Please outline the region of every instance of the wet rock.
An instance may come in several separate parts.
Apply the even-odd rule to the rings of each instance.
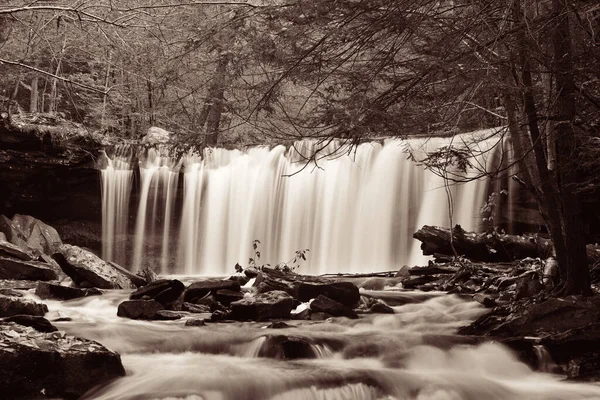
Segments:
[[[314,350],[312,343],[306,338],[282,335],[269,335],[258,353],[258,357],[263,357],[288,360],[293,359],[313,359],[318,357]]]
[[[71,245],[62,245],[57,252],[53,256],[63,270],[80,288],[85,281],[95,287],[105,289],[124,289],[135,288],[130,279],[115,268],[92,253],[79,247]]]
[[[155,279],[148,281],[143,277],[139,275],[133,273],[128,270],[120,265],[112,261],[108,261],[109,264],[122,274],[129,278],[134,285],[139,288],[146,285],[150,282],[151,282],[157,279]]]
[[[248,267],[242,272],[250,279],[255,278],[259,275],[260,271],[257,268],[253,267]]]
[[[194,318],[196,319],[190,319],[186,321],[185,326],[196,326],[194,327],[201,326],[206,326],[204,319]]]
[[[403,288],[408,289],[416,289],[420,286],[427,284],[434,281],[438,280],[438,278],[431,276],[424,275],[422,276],[418,276],[414,278],[407,279],[402,282]]]
[[[157,320],[175,320],[183,318],[187,316],[188,315],[187,313],[169,310],[158,310],[152,317],[152,319]]]
[[[41,316],[23,315],[15,315],[8,317],[2,318],[2,322],[13,322],[20,325],[24,326],[28,326],[33,328],[39,332],[53,332],[59,330],[53,325],[45,318]]]
[[[185,285],[178,280],[171,280],[161,279],[141,287],[129,295],[131,300],[144,298],[153,299],[164,305],[167,305],[177,300],[185,290]]]
[[[234,281],[228,280],[217,280],[212,279],[208,280],[205,280],[193,282],[184,292],[184,302],[195,302],[195,300],[202,298],[212,292],[215,292],[219,290],[224,289],[235,291],[239,291],[240,287],[239,283]]]
[[[19,247],[9,242],[4,239],[0,239],[0,256],[4,256],[17,258],[17,259],[25,261],[29,261],[33,259],[33,255],[29,252],[23,250]]]
[[[226,308],[220,303],[216,300],[215,296],[211,293],[205,296],[205,297],[194,300],[194,304],[202,306],[206,306],[210,308],[213,312],[217,310],[226,311]]]
[[[274,321],[273,323],[272,321],[269,325],[265,326],[265,328],[270,329],[283,329],[292,327],[292,326],[282,321]]]
[[[24,280],[10,280],[0,279],[0,288],[5,289],[12,289],[25,290],[34,289],[37,287],[38,281]]]
[[[72,399],[79,398],[91,388],[108,380],[126,375],[119,355],[92,341],[64,335],[60,332],[42,333],[32,328],[12,323],[0,324],[0,393],[4,395],[10,394],[10,398],[41,398],[40,393],[44,393],[46,397]]]
[[[373,277],[375,278],[370,278],[366,280],[357,286],[366,290],[383,290],[387,287],[393,287],[398,285],[402,281],[397,278],[389,278]]]
[[[12,226],[18,231],[17,233],[27,246],[26,248],[33,249],[45,254],[52,254],[57,251],[62,244],[62,241],[56,229],[29,215],[25,215],[15,214],[12,219]],[[12,238],[7,235],[8,239],[12,242]],[[15,232],[11,228],[11,233]]]
[[[353,307],[360,301],[360,296],[358,287],[352,283],[348,282],[332,282],[322,283],[300,282],[295,282],[295,289],[296,297],[300,302],[305,302],[322,295],[337,302],[349,307]]]
[[[291,310],[294,308],[294,300],[288,293],[281,291],[271,291],[250,297],[246,297],[240,300],[231,303],[231,313],[230,317],[235,320],[254,320],[263,321],[272,319],[289,318]]]
[[[333,317],[333,315],[323,312],[315,312],[311,311],[308,316],[308,319],[312,321],[325,321]]]
[[[230,276],[228,279],[236,282],[241,286],[245,285],[250,280],[242,271],[241,273],[237,273]]]
[[[157,312],[164,309],[164,306],[160,303],[154,300],[128,300],[130,301],[125,301],[119,304],[117,314],[120,317],[128,318],[133,319],[153,319]]]
[[[488,308],[492,308],[496,306],[497,305],[496,301],[493,297],[489,296],[480,293],[473,296],[473,299],[481,304],[485,307]]]
[[[244,298],[244,294],[240,292],[225,289],[221,289],[216,291],[215,295],[215,299],[222,304],[226,306],[230,305],[232,302],[240,300]]]
[[[379,302],[376,302],[370,306],[369,311],[370,313],[379,314],[394,314],[395,312],[393,308],[382,302],[377,301]]]
[[[58,274],[46,264],[33,261],[24,261],[10,258],[0,257],[0,279],[23,280],[39,280],[43,281],[54,280],[58,278]]]
[[[357,319],[358,315],[352,309],[348,307],[343,304],[333,300],[323,295],[318,295],[310,304],[310,309],[314,312],[320,312],[329,314],[333,316],[342,316],[347,317],[353,319]]]
[[[32,300],[23,298],[12,297],[0,295],[0,317],[7,317],[22,314],[27,315],[42,316],[49,311],[45,304],[38,303]]]
[[[196,304],[185,302],[183,302],[182,306],[182,310],[185,311],[192,313],[211,313],[212,311],[210,306],[206,305]]]
[[[97,295],[102,295],[102,292],[96,288],[83,289],[59,285],[59,284],[43,282],[39,282],[35,292],[36,295],[42,299],[51,299],[66,300]]]
[[[2,288],[1,290],[0,288],[0,295],[16,297],[24,297],[24,295],[23,293],[13,289],[6,288]]]
[[[137,273],[136,275],[140,277],[147,283],[144,284],[148,284],[158,280],[158,276],[157,275],[154,271],[153,269],[147,267]]]
[[[395,275],[396,278],[401,278],[408,279],[410,276],[410,267],[406,265],[405,265],[400,268],[400,269]]]
[[[230,315],[226,311],[220,310],[215,310],[212,314],[210,318],[210,321],[213,322],[223,321],[229,319]]]

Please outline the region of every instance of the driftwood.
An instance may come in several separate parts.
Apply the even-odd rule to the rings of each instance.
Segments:
[[[512,235],[497,233],[474,233],[465,231],[457,224],[452,230],[453,234],[453,244],[457,254],[473,261],[492,262],[506,262],[528,257],[537,258],[546,258],[552,254],[552,245],[551,240],[531,235]],[[424,255],[453,255],[450,239],[450,229],[425,225],[412,236],[421,241],[421,249]],[[600,261],[600,249],[592,245],[587,245],[588,262],[592,264]]]

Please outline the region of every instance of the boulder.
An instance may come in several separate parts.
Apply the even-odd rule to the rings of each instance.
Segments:
[[[240,300],[244,298],[244,294],[238,291],[234,291],[226,289],[221,289],[216,291],[215,295],[215,299],[220,303],[227,306],[231,304],[232,302]]]
[[[15,214],[12,219],[13,226],[17,228],[19,233],[29,249],[33,249],[45,254],[52,254],[57,251],[62,244],[62,241],[56,229],[31,216]]]
[[[23,250],[19,247],[5,240],[0,238],[0,256],[5,256],[12,257],[16,258],[20,260],[29,261],[33,259],[33,257],[31,253],[27,251]]]
[[[35,294],[42,299],[51,299],[66,300],[97,295],[102,295],[102,292],[96,288],[92,288],[86,289],[63,286],[54,283],[40,282],[36,289]]]
[[[65,244],[59,247],[59,251],[52,256],[58,263],[63,271],[80,287],[85,281],[92,287],[107,289],[127,289],[135,287],[129,278],[115,268],[92,253],[77,246]]]
[[[178,280],[173,280],[161,279],[148,284],[139,288],[130,295],[130,299],[134,300],[145,297],[153,299],[164,305],[167,305],[177,300],[185,290],[185,285]]]
[[[158,280],[158,277],[154,270],[148,267],[147,267],[136,273],[136,276],[140,277],[145,282],[144,285],[155,281]]]
[[[154,319],[157,312],[164,309],[164,306],[160,303],[154,300],[129,300],[123,302],[119,304],[117,314],[120,317],[128,318],[133,319]]]
[[[236,320],[254,320],[263,321],[273,319],[286,319],[290,317],[290,313],[294,306],[294,300],[288,293],[281,291],[272,291],[250,297],[246,297],[240,300],[230,303],[231,313],[230,318]]]
[[[148,129],[146,134],[142,140],[142,144],[154,145],[161,144],[169,143],[171,139],[171,132],[159,127],[153,126]]]
[[[54,270],[47,264],[34,261],[24,261],[10,258],[0,257],[0,279],[23,280],[40,280],[42,281],[55,280],[59,277]]]
[[[39,303],[29,299],[14,297],[0,295],[0,317],[6,317],[20,314],[42,316],[49,311],[45,304]]]
[[[126,374],[119,355],[92,341],[64,335],[60,332],[42,333],[32,328],[12,323],[0,324],[0,392],[3,398],[38,398],[43,397],[73,399],[80,397],[94,386]]]
[[[360,298],[359,290],[357,286],[350,282],[332,282],[322,283],[300,282],[295,282],[295,296],[300,302],[305,302],[322,295],[337,302],[349,307],[354,307],[359,302]]]
[[[226,289],[234,291],[240,291],[240,286],[238,282],[229,280],[222,280],[209,279],[205,280],[193,282],[185,291],[184,294],[184,302],[195,302],[195,300],[205,297],[208,294],[222,289]]]
[[[370,313],[379,314],[394,314],[395,312],[393,308],[382,302],[378,301],[379,302],[376,302],[370,306],[369,311]]]
[[[116,263],[112,261],[107,262],[118,271],[129,278],[134,285],[139,288],[140,287],[146,285],[150,282],[154,281],[155,279],[150,280],[150,281],[145,278],[142,276],[133,273]]]
[[[342,316],[347,317],[353,319],[357,319],[358,315],[352,309],[348,307],[343,304],[333,300],[323,295],[318,295],[310,304],[310,309],[314,312],[320,312],[332,315],[333,316]]]
[[[33,328],[39,332],[53,332],[59,330],[53,325],[45,318],[41,316],[23,315],[15,315],[13,316],[1,318],[3,322],[13,322],[20,325],[24,326],[28,326]]]

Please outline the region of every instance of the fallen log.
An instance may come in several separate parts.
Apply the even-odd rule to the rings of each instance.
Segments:
[[[546,258],[552,254],[552,242],[548,239],[532,235],[512,235],[495,232],[477,233],[465,231],[457,224],[452,230],[452,243],[457,254],[473,261],[492,262],[506,262],[528,257],[535,258]],[[424,225],[421,229],[414,233],[413,237],[421,241],[421,249],[424,255],[454,255],[451,243],[450,229],[440,227]],[[588,262],[592,264],[600,261],[600,249],[593,245],[587,245]]]

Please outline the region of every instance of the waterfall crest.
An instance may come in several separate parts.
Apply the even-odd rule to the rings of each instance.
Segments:
[[[408,159],[407,148],[418,161],[432,150],[476,138],[478,147],[465,173],[453,173],[475,178],[477,170],[497,164],[501,148],[491,129],[462,135],[454,138],[396,139],[361,144],[346,154],[336,151],[340,144],[334,141],[324,146],[315,141],[306,140],[297,142],[291,147],[255,147],[245,150],[208,149],[202,154],[171,155],[166,149],[151,149],[139,156],[139,190],[134,238],[125,255],[114,238],[128,228],[118,224],[126,219],[129,192],[133,190],[131,164],[123,168],[128,184],[120,183],[116,167],[103,169],[103,223],[104,255],[107,259],[123,260],[135,270],[151,265],[162,273],[221,275],[231,272],[236,262],[245,265],[253,255],[252,240],[261,240],[261,263],[275,264],[291,260],[298,249],[310,249],[307,260],[300,267],[301,273],[318,274],[341,272],[371,272],[397,269],[405,264],[412,265],[427,262],[412,235],[423,224],[449,226],[448,189],[454,204],[452,224],[460,224],[465,230],[477,230],[480,220],[479,211],[488,196],[488,179],[481,179],[445,188],[443,178]],[[117,154],[111,161],[115,167],[118,159]],[[309,157],[320,149],[316,157]]]

